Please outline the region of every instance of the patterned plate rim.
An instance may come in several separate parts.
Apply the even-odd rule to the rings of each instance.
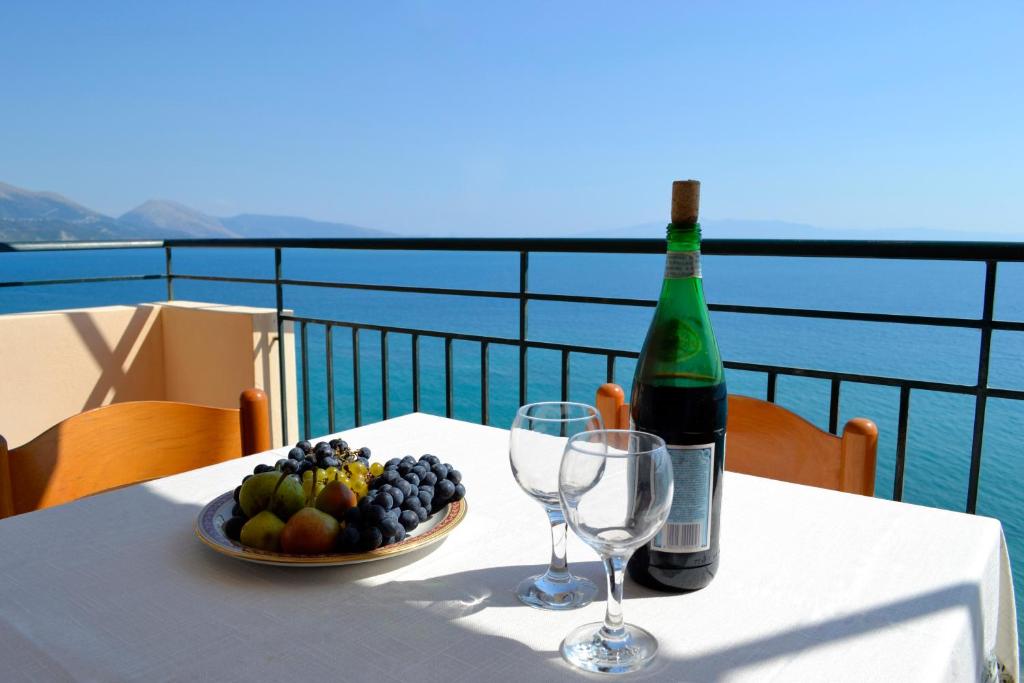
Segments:
[[[384,559],[407,553],[434,543],[447,536],[464,519],[468,507],[465,499],[447,504],[442,518],[429,530],[422,534],[407,538],[401,542],[366,552],[342,554],[338,553],[311,555],[293,555],[247,547],[226,537],[222,540],[212,534],[216,529],[215,518],[220,508],[228,501],[233,499],[233,492],[229,491],[213,499],[202,508],[194,524],[194,533],[205,545],[222,554],[246,561],[279,565],[339,565],[360,563]]]

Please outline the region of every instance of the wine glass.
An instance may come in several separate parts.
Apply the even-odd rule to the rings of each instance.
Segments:
[[[524,579],[517,587],[516,594],[523,603],[535,608],[557,610],[574,609],[591,603],[598,590],[593,581],[570,574],[566,557],[566,525],[558,495],[558,472],[568,438],[583,431],[603,428],[601,417],[595,408],[586,404],[565,402],[543,402],[525,405],[519,408],[511,429],[509,450],[511,467],[514,477],[523,490],[543,506],[549,518],[552,548],[550,564],[545,573]]]
[[[673,469],[664,440],[652,434],[627,430],[598,430],[578,434],[568,439],[559,472],[559,497],[569,526],[601,556],[607,572],[608,602],[604,622],[583,625],[570,632],[561,645],[562,656],[572,664],[585,670],[606,673],[622,673],[636,671],[651,661],[657,650],[657,640],[648,632],[622,620],[623,574],[629,557],[660,530],[668,517],[673,494]]]

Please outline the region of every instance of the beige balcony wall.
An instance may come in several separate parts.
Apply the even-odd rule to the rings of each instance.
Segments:
[[[0,432],[13,448],[26,442],[68,416],[114,402],[137,400],[171,400],[236,408],[240,390],[255,386],[268,392],[272,413],[272,441],[282,443],[276,320],[274,309],[236,307],[188,302],[165,302],[135,306],[116,306],[22,314],[0,315]],[[294,435],[297,423],[294,340],[290,323],[285,326],[286,384],[290,405],[288,419]]]

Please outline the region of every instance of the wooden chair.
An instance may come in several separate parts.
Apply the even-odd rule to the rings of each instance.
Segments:
[[[841,437],[823,431],[794,413],[772,403],[741,395],[729,395],[728,402],[727,438],[725,468],[730,471],[870,496],[874,490],[878,430],[873,422],[864,418],[855,418],[846,423]],[[622,388],[609,382],[597,390],[596,406],[608,428],[627,428],[629,424],[629,405],[625,403]]]
[[[9,451],[4,440],[0,435],[0,518],[57,505],[99,492],[169,475],[271,449],[267,395],[259,389],[248,389],[240,395],[240,409],[226,409],[175,402],[147,401],[117,403],[84,412],[66,419],[24,445]]]

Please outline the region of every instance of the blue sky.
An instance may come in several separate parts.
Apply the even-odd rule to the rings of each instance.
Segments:
[[[615,228],[666,218],[670,180],[691,177],[702,179],[704,217],[789,220],[833,228],[925,227],[1024,233],[1024,2],[515,2],[260,3],[256,2],[60,2],[8,0],[0,5],[0,182],[56,191],[115,216],[152,197],[171,198],[219,216],[243,212],[290,214],[423,234],[539,234]]]

